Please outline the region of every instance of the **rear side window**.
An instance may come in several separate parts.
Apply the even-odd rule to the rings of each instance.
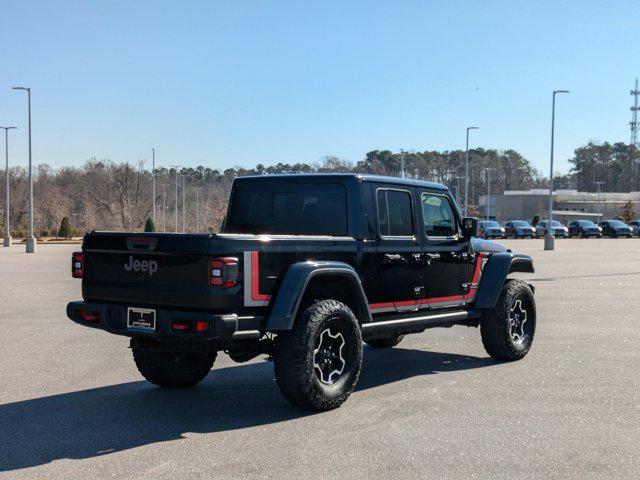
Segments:
[[[313,235],[348,236],[346,191],[341,184],[295,184],[287,182],[271,182],[239,185],[234,188],[229,210],[225,231],[229,233]]]
[[[456,224],[456,220],[450,203],[446,196],[427,193],[421,193],[421,200],[425,232],[428,237],[450,237],[456,235],[458,232]]]
[[[413,225],[411,195],[408,191],[387,189],[378,189],[376,193],[377,203],[379,232],[381,236],[413,236]]]

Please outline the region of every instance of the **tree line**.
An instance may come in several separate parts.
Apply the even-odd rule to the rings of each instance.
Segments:
[[[143,229],[146,221],[152,214],[152,174],[143,161],[118,163],[91,158],[81,167],[65,167],[54,169],[45,164],[36,166],[34,180],[34,227],[36,236],[57,236],[63,218],[68,217],[65,233],[71,227],[77,236],[92,230],[108,230],[133,231]],[[178,231],[185,231],[196,232],[196,196],[199,200],[200,231],[217,231],[226,211],[227,201],[233,179],[239,176],[291,173],[323,173],[327,172],[364,173],[399,176],[403,165],[406,177],[435,181],[448,185],[461,202],[464,188],[464,151],[391,152],[387,149],[368,152],[362,160],[355,162],[330,156],[312,164],[300,163],[295,164],[281,163],[270,166],[260,164],[248,169],[239,167],[222,170],[208,167],[182,168],[178,171]],[[593,191],[593,181],[606,181],[603,191],[630,191],[637,183],[637,151],[620,143],[598,145],[591,143],[575,150],[570,173],[556,179],[555,188],[576,188]],[[491,175],[492,193],[501,193],[506,190],[522,190],[548,187],[548,181],[516,150],[477,149],[469,151],[470,178],[469,191],[471,205],[477,205],[479,196],[486,193],[487,174]],[[161,167],[156,169],[156,217],[155,226],[158,231],[174,231],[176,222],[175,170]],[[20,166],[9,169],[11,194],[10,215],[12,235],[22,237],[26,235],[28,222],[28,172]],[[0,187],[2,207],[2,224],[4,224],[4,180]]]

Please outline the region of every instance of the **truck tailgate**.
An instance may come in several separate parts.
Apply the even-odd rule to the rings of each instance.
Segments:
[[[86,236],[83,246],[86,264],[82,287],[84,299],[92,301],[116,302],[133,306],[158,305],[169,307],[187,307],[191,309],[207,309],[208,279],[208,235],[155,234],[93,233]]]

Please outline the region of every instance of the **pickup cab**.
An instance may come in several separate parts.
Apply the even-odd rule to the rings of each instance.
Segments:
[[[81,279],[82,301],[69,302],[66,315],[77,324],[129,337],[136,367],[147,380],[166,389],[195,386],[209,373],[218,352],[225,351],[234,361],[243,362],[264,353],[273,359],[276,379],[285,398],[298,407],[317,410],[333,409],[342,404],[356,387],[362,364],[363,342],[376,349],[396,346],[406,334],[419,333],[429,328],[458,326],[479,327],[486,352],[496,360],[509,361],[524,358],[532,344],[537,320],[533,286],[507,277],[513,272],[534,272],[531,257],[513,253],[502,245],[477,238],[477,219],[463,218],[449,190],[439,183],[368,175],[344,174],[245,176],[234,181],[225,219],[218,234],[197,234],[92,232],[84,236],[82,251],[72,254],[72,275]]]

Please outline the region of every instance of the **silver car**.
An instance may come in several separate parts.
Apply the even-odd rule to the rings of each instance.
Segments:
[[[558,221],[552,219],[551,224],[551,234],[555,237],[569,238],[569,229]],[[537,238],[545,236],[547,233],[547,229],[548,221],[544,220],[538,223],[536,227],[536,236]]]

